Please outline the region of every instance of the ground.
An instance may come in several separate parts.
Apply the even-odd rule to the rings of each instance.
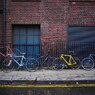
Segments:
[[[39,81],[56,81],[54,80],[58,81],[56,80],[61,81],[65,81],[69,80],[67,81],[78,80],[95,80],[95,69],[91,70],[92,71],[87,71],[82,69],[76,70],[69,69],[66,69],[62,70],[39,70],[30,72],[26,71],[14,71],[7,73],[6,73],[2,71],[0,71],[0,78],[1,82],[3,80],[35,80],[35,79]]]

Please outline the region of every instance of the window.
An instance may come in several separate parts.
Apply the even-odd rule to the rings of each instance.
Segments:
[[[40,25],[13,25],[13,42],[14,48],[18,48],[18,49],[22,51],[20,52],[26,52],[27,56],[26,54],[26,57],[31,57],[31,55],[35,58],[39,57],[37,56],[40,55]]]
[[[90,43],[95,42],[95,35],[94,37],[95,33],[95,26],[69,26],[68,29],[68,35],[69,33],[68,37],[69,35],[69,40],[74,41],[85,42],[89,42]]]
[[[12,0],[12,2],[40,2],[42,0]]]
[[[77,54],[79,57],[80,58],[86,57],[87,56],[91,53],[95,53],[95,35],[94,37],[95,33],[95,26],[69,26],[68,29],[68,41],[71,42],[67,45],[69,45],[69,51],[73,51],[77,52]]]

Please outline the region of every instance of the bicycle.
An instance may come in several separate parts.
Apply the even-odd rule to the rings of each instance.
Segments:
[[[60,56],[56,58],[55,59],[52,63],[52,66],[50,66],[54,69],[59,69],[70,68],[68,67],[75,69],[79,69],[80,67],[79,61],[80,63],[80,61],[78,57],[77,58],[75,54],[60,54]]]
[[[56,58],[54,56],[53,58],[50,54],[50,51],[48,50],[47,54],[45,56],[41,56],[38,58],[37,59],[38,68],[43,69],[41,68],[48,69],[49,69],[53,60]]]
[[[94,65],[95,59],[94,58],[95,54],[89,54],[89,56],[85,58],[81,61],[81,64],[82,68],[88,71],[92,70],[94,68],[95,64]]]
[[[0,67],[1,68],[2,63],[5,58],[9,57],[9,55],[14,55],[14,53],[10,47],[8,46],[1,46],[0,49],[0,64],[1,62]]]
[[[14,68],[18,70],[18,69],[22,67],[28,70],[29,71],[33,70],[34,66],[35,63],[35,66],[37,62],[36,61],[34,58],[26,58],[24,55],[27,53],[22,53],[18,50],[20,55],[10,54],[9,54],[6,56],[5,57],[4,61],[2,63],[2,70],[6,72],[10,72],[10,71],[14,70]],[[18,59],[19,57],[19,61]]]
[[[8,46],[3,46],[1,47],[0,48],[0,55],[4,57],[5,57],[11,54],[12,55],[14,55],[14,53],[12,49]]]

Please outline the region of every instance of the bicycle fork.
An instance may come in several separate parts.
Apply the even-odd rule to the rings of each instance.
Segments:
[[[11,58],[9,62],[6,66],[10,66],[12,62],[12,60]]]

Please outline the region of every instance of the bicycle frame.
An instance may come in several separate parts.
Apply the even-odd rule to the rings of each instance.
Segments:
[[[4,46],[6,47],[0,47],[0,49],[6,49],[5,52],[5,54],[1,52],[0,51],[0,56],[1,54],[4,58],[5,57],[12,55],[15,55],[11,48],[8,46]]]
[[[10,59],[9,63],[10,65],[12,61],[10,61],[12,60],[17,64],[20,66],[23,66],[23,60],[26,59],[23,55],[22,56],[11,56],[11,59]],[[20,58],[21,57],[21,59],[19,63],[15,58]]]
[[[72,55],[69,55],[61,54],[60,58],[62,58],[67,65],[71,66],[77,64],[77,63],[74,59]],[[65,59],[67,58],[64,57],[69,57],[69,61]],[[72,60],[72,64],[71,62]]]
[[[43,66],[43,65],[47,67],[48,66],[53,62],[48,62],[52,59],[56,57],[52,57],[48,54],[44,56],[40,56],[37,60],[40,68],[41,67]]]
[[[95,59],[92,57],[95,56],[95,54],[89,54],[89,58],[95,61]]]

